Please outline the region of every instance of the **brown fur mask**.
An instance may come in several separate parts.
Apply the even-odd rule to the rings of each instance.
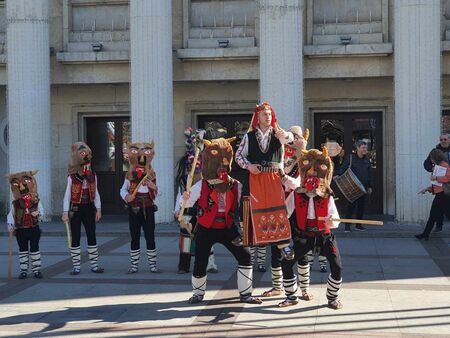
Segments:
[[[328,155],[328,151],[326,147],[323,147],[322,151],[316,150],[318,149],[303,150],[301,155],[298,161],[300,173],[302,181],[301,183],[300,192],[316,194],[322,197],[327,197],[333,193],[330,186],[333,173],[333,163]]]
[[[14,200],[24,199],[26,201],[36,202],[39,199],[37,189],[37,184],[36,180],[34,176],[38,173],[37,169],[32,171],[29,171],[14,173],[7,175],[10,185]]]
[[[224,192],[231,188],[228,174],[230,171],[233,158],[233,149],[231,144],[235,139],[235,137],[228,139],[220,138],[209,141],[204,139],[204,148],[202,154],[202,162],[203,166],[202,171],[203,178],[207,180],[212,186],[213,184],[215,190],[219,192]]]
[[[72,145],[71,150],[71,158],[68,171],[69,175],[72,175],[77,173],[83,176],[92,176],[91,168],[92,152],[90,148],[86,143],[82,142],[77,142]]]
[[[154,147],[154,142],[152,141],[149,143],[134,143],[128,145],[127,154],[128,160],[130,165],[127,174],[127,179],[136,181],[140,182],[143,177],[148,174],[150,179],[154,179],[154,172],[151,163],[153,159],[155,154]]]

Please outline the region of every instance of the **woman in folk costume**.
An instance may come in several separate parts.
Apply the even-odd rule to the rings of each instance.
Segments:
[[[178,161],[177,170],[176,181],[178,192],[176,200],[174,212],[177,220],[181,205],[182,193],[186,190],[187,184],[192,167],[195,154],[195,146],[198,134],[205,131],[201,130],[193,131],[192,128],[186,128],[184,134],[187,138],[185,142],[186,148],[186,154]],[[178,267],[178,274],[189,273],[191,261],[191,256],[194,252],[195,248],[191,237],[191,233],[184,227],[180,225],[180,234],[179,247],[180,251]],[[183,217],[185,224],[190,224],[191,229],[195,228],[197,221],[197,203],[191,208],[185,208]],[[194,172],[192,184],[194,184],[202,179],[201,171],[202,167],[201,158],[198,158]],[[218,269],[214,259],[214,252],[212,247],[209,258],[207,269],[208,272],[217,273]]]
[[[86,232],[88,248],[87,249],[91,267],[91,271],[95,273],[103,273],[104,269],[98,266],[98,251],[96,237],[96,224],[101,218],[101,202],[99,193],[97,187],[97,179],[96,175],[91,168],[92,152],[88,145],[83,142],[75,142],[71,148],[71,160],[69,166],[67,184],[63,202],[63,212],[62,219],[64,223],[70,222],[71,240],[71,245],[70,249],[73,267],[70,275],[77,275],[80,273],[81,253],[80,245],[81,229],[81,224],[83,224]]]
[[[303,150],[298,162],[301,180],[301,186],[295,189],[294,198],[288,201],[288,215],[294,214],[292,222],[295,257],[299,262],[299,282],[303,300],[311,300],[312,296],[308,289],[310,282],[310,270],[306,254],[311,250],[319,250],[320,254],[326,257],[330,265],[331,273],[328,278],[327,291],[328,306],[333,309],[341,309],[342,305],[338,298],[338,294],[342,281],[341,275],[342,265],[336,239],[331,230],[339,225],[339,222],[334,222],[331,218],[339,218],[330,187],[333,171],[333,165],[325,146],[322,151],[315,149]],[[298,303],[296,292],[298,287],[296,277],[293,272],[294,261],[282,260],[283,284],[287,298],[278,306],[283,307],[294,305]]]
[[[293,253],[289,245],[291,235],[290,228],[285,206],[285,196],[282,184],[282,176],[284,176],[284,166],[283,162],[284,150],[283,145],[293,141],[293,133],[284,131],[277,126],[275,111],[267,102],[257,106],[252,118],[251,127],[249,131],[243,138],[236,153],[236,161],[241,168],[246,169],[249,175],[248,181],[244,183],[242,213],[244,240],[245,245],[249,243],[255,246],[264,246],[268,244],[276,244],[281,250],[282,256],[287,259],[293,259]]]
[[[19,263],[21,271],[18,278],[23,279],[27,278],[29,263],[31,258],[31,268],[35,278],[39,279],[43,277],[41,271],[41,256],[39,248],[39,242],[41,235],[41,231],[39,227],[40,220],[44,215],[43,207],[39,199],[35,177],[37,170],[33,171],[14,173],[7,175],[13,197],[11,204],[10,212],[7,217],[8,230],[15,234],[19,249]]]
[[[126,175],[123,185],[120,190],[120,194],[122,198],[128,206],[129,220],[129,227],[131,238],[130,251],[131,265],[128,271],[129,274],[137,273],[139,269],[140,253],[140,240],[141,228],[143,229],[146,242],[146,250],[150,271],[154,273],[158,272],[157,265],[157,255],[155,241],[155,214],[157,207],[154,203],[157,194],[156,175],[151,164],[155,154],[154,147],[154,141],[147,143],[135,143],[128,145],[127,153],[129,162],[129,169]]]
[[[202,301],[206,290],[207,273],[206,269],[211,248],[215,243],[221,243],[232,253],[238,263],[237,283],[241,302],[258,304],[262,301],[252,296],[252,278],[253,274],[249,253],[243,246],[236,243],[236,238],[239,238],[239,233],[235,224],[235,212],[239,204],[242,186],[238,181],[229,176],[233,157],[233,151],[229,140],[221,138],[211,141],[205,140],[202,155],[202,171],[203,179],[197,182],[190,191],[183,194],[183,199],[187,207],[191,207],[198,202],[197,225],[195,235],[195,259],[192,279],[193,295],[189,300],[190,303],[198,303]]]

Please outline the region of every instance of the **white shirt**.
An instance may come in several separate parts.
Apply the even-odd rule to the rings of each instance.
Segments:
[[[185,206],[187,208],[193,207],[194,205],[200,197],[202,185],[203,180],[200,180],[192,186],[190,192],[190,196]],[[219,212],[225,212],[226,208],[226,193],[218,193]],[[238,184],[238,191],[237,202],[239,206],[242,190],[242,185],[239,181]],[[177,199],[178,209],[178,211],[181,206],[184,199],[181,198]],[[175,209],[177,210],[177,206]]]
[[[129,193],[131,183],[130,180],[129,180],[125,178],[124,182],[120,190],[120,195],[122,199],[126,202],[126,200],[125,198]],[[139,193],[149,193],[149,187],[143,184],[139,187],[138,192]]]
[[[250,163],[247,159],[248,153],[248,134],[245,134],[236,152],[235,159],[238,165],[243,169],[247,169]],[[260,145],[261,149],[267,150],[269,143],[271,132],[273,128],[269,127],[266,132],[262,132],[258,126],[254,131],[260,135],[257,139]],[[292,132],[287,132],[289,138],[285,139],[281,139],[280,142],[283,145],[292,142],[294,138]],[[280,163],[282,167],[284,162],[283,156],[284,157],[282,153],[282,159]]]
[[[70,176],[68,176],[67,181],[66,191],[65,192],[63,202],[63,212],[70,212],[71,192],[72,184],[72,180]],[[99,193],[97,187],[97,178],[95,175],[96,190],[94,204],[97,210],[101,210],[101,201]],[[88,186],[88,182],[84,179],[82,185],[83,183],[83,189],[87,187]]]
[[[333,196],[329,196],[328,211],[327,217],[336,218],[340,218]],[[307,215],[307,219],[316,219],[314,204],[314,196],[309,196],[308,208]],[[286,200],[286,202],[288,217],[290,217],[295,210],[295,201],[292,193]],[[340,222],[333,221],[333,225],[331,229],[337,228],[339,226]],[[292,195],[292,198],[289,197]]]
[[[14,215],[15,217],[15,211],[13,206],[13,202],[11,200],[10,206],[10,210],[7,216],[7,224],[10,224],[14,226],[15,228],[15,220]],[[43,207],[41,202],[39,201],[38,205],[39,217],[40,220],[45,218],[44,211]]]

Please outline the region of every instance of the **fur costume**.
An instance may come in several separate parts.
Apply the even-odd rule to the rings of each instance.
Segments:
[[[130,235],[131,233],[130,255],[131,265],[127,273],[134,273],[138,272],[140,257],[140,238],[141,228],[143,229],[146,241],[146,250],[149,267],[151,272],[157,272],[157,256],[154,231],[155,231],[155,213],[158,207],[154,204],[157,193],[156,178],[156,174],[151,165],[153,159],[155,155],[154,146],[154,141],[147,143],[137,143],[129,144],[127,151],[129,166],[120,194],[128,207]]]
[[[342,305],[338,298],[338,294],[342,281],[341,275],[342,265],[336,239],[330,230],[338,226],[339,222],[319,220],[319,217],[332,218],[339,218],[330,187],[333,171],[333,164],[325,147],[320,151],[316,149],[304,150],[298,160],[299,169],[301,180],[300,187],[295,190],[294,198],[288,206],[288,213],[292,214],[291,221],[295,255],[295,261],[282,260],[283,283],[287,299],[278,305],[282,307],[297,304],[297,282],[293,270],[294,263],[298,260],[299,283],[304,301],[313,299],[308,289],[310,283],[307,253],[311,250],[318,250],[322,256],[326,257],[330,265],[331,274],[328,278],[327,291],[328,307],[338,310]]]
[[[237,282],[241,302],[252,303],[261,303],[259,299],[252,297],[252,268],[250,262],[250,255],[244,247],[233,244],[234,239],[239,236],[235,223],[235,212],[238,207],[242,187],[240,183],[229,176],[233,157],[233,152],[230,140],[222,138],[210,141],[204,140],[205,147],[202,153],[202,171],[203,179],[199,181],[192,187],[190,192],[183,195],[187,207],[191,207],[198,202],[197,222],[198,222],[195,238],[196,243],[194,269],[192,279],[193,295],[189,300],[190,304],[202,301],[206,290],[207,270],[208,259],[211,248],[215,243],[221,243],[231,252],[238,262]]]
[[[81,226],[83,223],[86,233],[88,245],[87,249],[90,262],[91,271],[95,273],[103,273],[104,269],[98,266],[98,260],[99,256],[95,232],[96,226],[96,222],[101,216],[101,205],[100,196],[97,187],[97,178],[95,172],[91,169],[92,152],[89,146],[83,142],[75,142],[71,148],[71,157],[68,169],[68,176],[66,189],[63,202],[63,219],[68,215],[72,240],[70,249],[73,267],[71,274],[76,275],[80,273],[81,261],[81,250],[80,246]]]
[[[42,278],[41,267],[41,256],[39,248],[39,243],[41,232],[39,227],[40,219],[43,215],[43,210],[37,190],[37,185],[35,177],[37,170],[33,171],[29,171],[9,174],[7,177],[9,181],[13,199],[7,220],[9,231],[14,231],[19,248],[19,257],[20,271],[19,279],[23,279],[27,277],[29,265],[31,259],[31,268],[35,278]]]

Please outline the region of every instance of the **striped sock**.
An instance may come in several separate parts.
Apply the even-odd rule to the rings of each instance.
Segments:
[[[282,268],[280,267],[273,268],[272,266],[271,270],[272,274],[272,287],[276,289],[282,289],[282,280],[283,282]]]
[[[76,247],[71,247],[70,250],[72,260],[73,268],[79,270],[80,270],[81,256],[81,251],[80,246]]]
[[[19,251],[19,263],[21,272],[25,272],[26,273],[28,272],[29,264],[29,255],[27,251]]]
[[[130,250],[131,268],[132,270],[137,271],[138,271],[139,264],[140,258],[140,249],[135,249],[137,250]]]
[[[301,289],[302,290],[306,290],[309,288],[310,282],[310,271],[309,264],[304,265],[300,265],[299,262],[297,266],[298,270],[298,283]]]
[[[311,269],[314,263],[314,254],[312,250],[311,250],[305,255],[307,256],[307,260],[310,266]]]
[[[338,281],[332,278],[331,273],[328,278],[327,285],[327,290],[326,294],[328,301],[331,301],[339,299],[338,298],[340,288],[342,284],[342,278]]]
[[[257,247],[256,251],[257,257],[257,264],[265,266],[266,258],[266,247]]]
[[[157,272],[157,253],[156,249],[147,249],[147,256],[150,269],[151,272]]]
[[[91,267],[91,269],[97,269],[98,267],[98,261],[99,255],[97,245],[88,246],[87,249]]]
[[[238,268],[237,275],[237,279],[238,289],[241,297],[249,296],[251,295],[253,290],[252,286],[253,278],[253,271],[252,266],[245,266],[239,265]]]
[[[192,276],[191,283],[192,281],[192,284],[193,294],[199,296],[204,296],[206,289],[206,285],[207,277],[206,275],[202,277],[197,277],[199,278]]]
[[[36,251],[38,252],[30,252],[31,264],[32,269],[33,273],[39,272],[41,268],[41,256],[40,251]]]
[[[320,267],[324,267],[323,266],[327,267],[327,258],[323,256],[319,255],[319,263]]]
[[[290,279],[283,279],[283,284],[285,292],[286,295],[288,299],[293,300],[297,299],[296,292],[297,294],[297,279],[294,275],[294,277]]]

